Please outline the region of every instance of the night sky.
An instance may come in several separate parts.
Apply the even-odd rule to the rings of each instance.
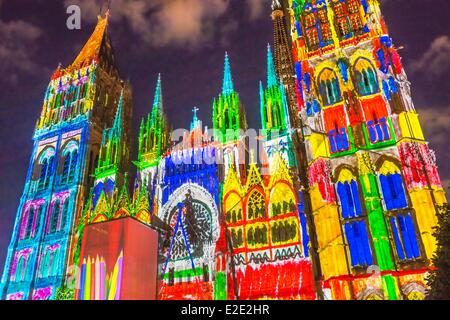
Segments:
[[[157,74],[162,73],[164,107],[174,128],[188,128],[194,106],[200,108],[199,116],[204,125],[211,126],[212,99],[221,91],[224,51],[229,52],[234,83],[246,108],[249,128],[259,128],[259,80],[265,80],[266,64],[266,47],[273,37],[269,0],[112,0],[111,21],[109,29],[122,78],[131,80],[134,94],[134,125],[135,137],[140,119],[150,111]],[[64,67],[71,63],[93,30],[100,7],[94,0],[0,0],[0,139],[2,147],[0,153],[0,269],[2,273],[7,246],[9,242],[20,197],[22,193],[32,148],[32,137],[36,121],[40,115],[44,93],[52,73],[60,61]],[[395,44],[403,49],[399,50],[412,85],[413,97],[428,140],[436,152],[442,180],[447,188],[450,184],[450,156],[448,139],[450,129],[450,0],[384,0],[382,9]],[[66,7],[71,4],[82,4],[82,30],[68,30],[66,26]]]

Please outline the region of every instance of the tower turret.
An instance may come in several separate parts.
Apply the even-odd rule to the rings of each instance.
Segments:
[[[297,90],[294,65],[291,46],[292,47],[288,32],[287,23],[288,23],[285,19],[285,12],[282,0],[272,0],[272,19],[274,26],[274,53],[276,70],[281,83],[283,85],[287,100],[290,124],[292,128],[299,128],[298,108],[297,95]]]

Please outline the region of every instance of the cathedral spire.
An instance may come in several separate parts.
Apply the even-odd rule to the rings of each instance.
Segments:
[[[230,65],[227,51],[225,54],[224,73],[223,88],[222,93],[225,95],[227,95],[233,92],[234,91],[233,82],[232,78]]]
[[[89,64],[93,60],[98,59],[100,54],[101,48],[105,45],[104,42],[107,31],[108,22],[109,18],[109,10],[105,13],[104,17],[100,16],[98,17],[98,21],[94,31],[72,64],[72,68],[76,70],[82,65]]]
[[[244,109],[239,97],[239,95],[234,89],[228,53],[225,53],[224,74],[222,91],[217,99],[214,99],[213,106],[213,125],[214,129],[221,133],[221,137],[216,137],[218,140],[227,141],[239,140],[239,129],[246,130],[247,128],[247,123]],[[230,135],[226,136],[228,132]]]
[[[161,78],[161,74],[158,74],[158,78],[156,87],[155,92],[153,106],[153,115],[157,112],[162,112],[163,105],[162,98],[162,89]]]
[[[278,82],[276,72],[271,49],[270,44],[268,44],[267,51],[267,87],[271,87],[275,85],[277,85]]]
[[[111,130],[111,135],[116,137],[119,138],[120,138],[122,130],[122,126],[123,100],[123,89],[122,89],[119,101],[118,106],[115,117],[112,129]]]

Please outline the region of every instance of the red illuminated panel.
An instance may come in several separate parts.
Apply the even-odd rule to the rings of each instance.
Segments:
[[[158,234],[154,230],[132,218],[121,219],[89,225],[85,228],[80,255],[80,269],[78,283],[77,298],[83,300],[155,300],[157,291],[157,262]]]

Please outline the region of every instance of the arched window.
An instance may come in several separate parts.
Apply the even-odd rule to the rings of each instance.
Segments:
[[[410,213],[403,213],[399,214],[391,215],[390,220],[391,226],[396,248],[397,255],[400,260],[408,260],[415,259],[420,257],[420,252],[415,227],[413,222],[413,218]]]
[[[39,162],[41,166],[41,174],[39,180],[38,186],[38,190],[44,190],[48,188],[50,181],[50,180],[52,173],[53,165],[55,154],[55,152],[53,148],[47,148],[42,154],[40,158]]]
[[[48,233],[53,233],[57,231],[57,227],[60,213],[60,199],[56,200],[54,204],[53,203],[52,211],[51,213],[49,226]]]
[[[347,0],[347,5],[349,17],[350,24],[354,34],[356,35],[361,34],[365,32],[361,17],[360,10],[360,0]]]
[[[336,153],[349,150],[350,146],[346,128],[336,128],[335,130],[331,130],[329,133],[329,137],[331,153]]]
[[[295,196],[293,192],[289,187],[289,186],[284,183],[277,183],[272,190],[271,194],[270,207],[269,211],[272,218],[286,214],[297,213],[297,206]]]
[[[358,58],[355,63],[353,69],[354,74],[359,95],[364,96],[371,95],[379,92],[380,90],[376,71],[372,64],[368,59],[364,58]]]
[[[387,210],[393,210],[405,208],[408,206],[402,179],[400,172],[397,173],[381,174],[379,178],[381,186],[386,207]]]
[[[360,6],[359,0],[332,0],[332,6],[335,17],[338,35],[341,41],[342,40],[350,38],[356,35],[362,34],[364,31],[364,27],[362,23],[360,12],[359,8]]]
[[[332,6],[335,17],[337,28],[336,28],[338,35],[339,39],[341,40],[349,38],[352,34],[352,30],[349,18],[347,7],[345,1],[335,0],[333,0]]]
[[[303,25],[305,29],[306,39],[307,44],[309,51],[313,51],[318,49],[320,45],[319,35],[318,24],[315,12],[314,13],[312,7],[308,8],[305,8],[305,13],[303,17]]]
[[[75,177],[77,164],[78,160],[78,145],[75,141],[71,141],[66,147],[63,152],[64,161],[63,172],[61,179],[61,184],[65,184],[73,182]]]
[[[372,264],[372,250],[370,244],[366,218],[363,215],[362,207],[360,199],[358,185],[352,173],[348,170],[345,169],[340,172],[339,181],[336,186],[338,196],[341,209],[342,222],[345,235],[349,248],[352,267],[366,267]]]
[[[42,255],[41,260],[39,271],[40,275],[41,278],[45,278],[49,276],[50,254],[50,250],[46,249],[44,254]]]
[[[50,276],[56,276],[57,274],[57,270],[59,257],[60,251],[59,249],[55,249],[51,254],[50,264],[49,273]]]
[[[375,114],[372,120],[368,120],[366,124],[368,132],[370,142],[373,144],[379,143],[380,142],[387,141],[391,140],[391,136],[389,127],[388,118],[384,117],[377,119]]]
[[[397,256],[400,260],[408,260],[415,259],[420,257],[420,252],[417,234],[414,222],[415,218],[412,212],[401,210],[407,208],[408,206],[405,190],[400,170],[395,164],[386,160],[380,170],[380,176],[379,178],[383,195],[386,208],[389,212],[388,212],[391,230],[395,244]]]
[[[250,196],[247,205],[247,220],[249,220],[261,218],[266,218],[266,209],[264,197],[260,192],[256,191],[254,191]]]
[[[319,75],[318,79],[319,89],[323,104],[326,106],[329,106],[341,101],[342,101],[342,97],[340,91],[338,78],[336,74],[332,69],[328,68],[324,68]]]
[[[22,254],[18,259],[15,275],[15,281],[20,282],[24,280],[25,278],[25,270],[24,270],[26,266],[25,258]]]
[[[31,236],[32,232],[33,224],[35,217],[35,210],[34,206],[31,206],[29,209],[27,220],[26,231],[24,238],[25,239],[29,239]]]
[[[63,206],[61,218],[60,225],[58,229],[60,230],[64,230],[65,227],[68,222],[67,219],[68,219],[68,215],[69,209],[70,200],[68,197],[65,201]]]

